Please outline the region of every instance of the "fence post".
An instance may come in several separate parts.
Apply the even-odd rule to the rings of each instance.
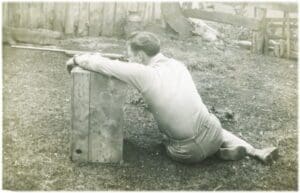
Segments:
[[[267,11],[265,8],[261,8],[255,7],[255,14],[254,14],[257,19],[261,21],[260,24],[259,28],[258,30],[253,32],[253,44],[252,51],[255,53],[259,54],[263,54],[266,49],[263,47],[267,46],[266,43],[266,29],[267,25],[266,20],[266,15]]]
[[[291,46],[290,37],[291,35],[290,22],[289,12],[287,12],[285,13],[286,21],[286,26],[287,24],[286,29],[286,49],[287,51],[286,56],[288,60],[290,57]]]

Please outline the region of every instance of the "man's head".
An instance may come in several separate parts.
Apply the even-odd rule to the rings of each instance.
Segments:
[[[152,57],[153,57],[160,52],[160,42],[156,35],[152,33],[148,32],[133,32],[129,37],[128,39],[127,46],[128,55],[130,59],[131,62],[136,62],[144,64],[148,64],[148,63]]]

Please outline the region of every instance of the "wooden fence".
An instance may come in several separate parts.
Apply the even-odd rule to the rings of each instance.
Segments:
[[[284,56],[288,58],[297,58],[297,54],[298,48],[297,44],[298,36],[298,16],[297,18],[298,7],[296,3],[268,3],[270,4],[262,3],[248,5],[248,9],[250,6],[254,7],[254,18],[240,15],[234,15],[234,14],[216,11],[209,11],[201,9],[194,9],[189,6],[183,9],[183,13],[185,17],[189,17],[201,19],[208,20],[221,23],[225,23],[238,26],[242,26],[246,27],[252,31],[252,51],[258,53],[263,53],[267,54],[270,48],[269,45],[269,40],[276,40],[280,39],[281,43],[276,42],[272,41],[275,47],[273,47],[274,53],[279,52],[281,54],[274,54],[280,57]],[[268,17],[267,12],[272,10],[276,10],[281,12],[281,17]],[[281,28],[282,31],[280,35],[275,35],[276,29],[273,28]],[[220,3],[216,5],[224,5]],[[276,51],[278,49],[281,51]]]
[[[22,27],[31,29],[38,28],[43,28],[63,32],[67,35],[86,36],[97,36],[101,35],[108,36],[121,35],[118,33],[122,33],[126,18],[131,11],[137,11],[141,17],[143,25],[147,25],[147,24],[160,21],[162,17],[159,2],[136,2],[132,3],[128,2],[82,2],[66,3],[40,2],[36,3],[28,2],[10,2],[8,3],[3,3],[3,26],[18,27]]]

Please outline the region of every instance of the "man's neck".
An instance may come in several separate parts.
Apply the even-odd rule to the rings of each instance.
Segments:
[[[151,57],[148,57],[145,61],[145,63],[147,66],[151,64],[155,61],[155,58],[159,57],[160,54],[161,56],[160,52],[155,55]]]
[[[151,65],[151,59],[154,57],[148,57],[144,59],[144,63],[147,67],[150,63]]]

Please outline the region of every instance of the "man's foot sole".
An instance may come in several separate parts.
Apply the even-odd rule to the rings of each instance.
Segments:
[[[224,148],[220,148],[217,154],[221,159],[226,160],[230,160],[232,161],[239,160],[245,157],[247,153],[246,150],[246,148],[242,146],[238,146],[236,147]]]

